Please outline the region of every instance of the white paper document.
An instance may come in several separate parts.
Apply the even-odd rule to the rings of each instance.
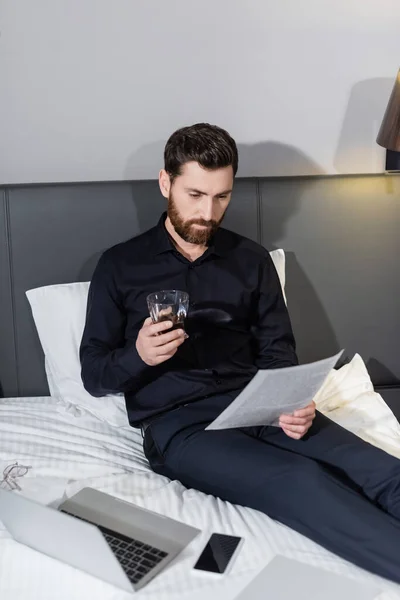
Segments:
[[[268,599],[281,600],[374,600],[382,592],[377,585],[380,581],[376,578],[377,582],[367,579],[356,580],[288,558],[278,555],[265,567],[235,600],[264,600]]]
[[[344,350],[334,356],[314,363],[277,369],[259,370],[252,380],[239,395],[206,429],[211,430],[263,425],[278,425],[280,415],[289,414],[308,405],[322,386],[329,373],[333,369]]]

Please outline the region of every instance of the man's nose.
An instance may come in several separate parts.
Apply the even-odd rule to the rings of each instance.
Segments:
[[[214,203],[212,198],[206,197],[208,198],[204,198],[202,206],[202,218],[207,221],[211,221],[213,219],[213,215]]]

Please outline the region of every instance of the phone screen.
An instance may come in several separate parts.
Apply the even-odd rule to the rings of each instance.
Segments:
[[[194,567],[194,569],[208,571],[214,573],[218,573],[222,574],[226,569],[241,539],[240,537],[214,533],[211,536],[207,544]]]

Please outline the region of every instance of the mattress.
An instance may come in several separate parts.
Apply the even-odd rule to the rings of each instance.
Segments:
[[[186,599],[228,600],[235,597],[275,555],[279,554],[353,578],[374,583],[382,590],[380,600],[400,599],[400,587],[368,573],[339,558],[306,538],[257,511],[228,503],[194,490],[186,489],[178,482],[169,480],[152,472],[143,454],[140,432],[127,426],[116,427],[63,400],[43,397],[0,399],[0,469],[16,461],[31,468],[19,482],[24,495],[43,503],[55,505],[87,485],[200,528],[202,532],[179,557],[139,593],[144,598],[161,600]],[[0,598],[7,600],[90,600],[124,600],[132,596],[97,579],[15,542],[0,523]],[[244,536],[245,542],[229,576],[223,577],[193,574],[192,567],[209,534],[213,531]],[[362,419],[363,433],[373,441],[372,424],[379,423],[375,440],[386,439],[388,430],[393,454],[400,453],[400,429],[396,420],[384,403],[375,398],[369,425]],[[347,427],[357,428],[346,403],[342,412],[325,407],[336,420],[344,419]]]

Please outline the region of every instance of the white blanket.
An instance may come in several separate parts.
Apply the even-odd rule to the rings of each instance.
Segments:
[[[44,503],[58,503],[63,497],[70,496],[83,487],[90,486],[199,527],[203,532],[171,565],[140,592],[143,597],[160,600],[187,599],[227,600],[233,598],[277,553],[354,578],[373,581],[383,590],[379,600],[400,599],[400,586],[371,575],[341,559],[297,533],[254,510],[236,506],[193,490],[188,490],[178,483],[152,473],[143,454],[140,433],[128,426],[116,427],[72,406],[68,401],[48,398],[14,399],[0,399],[0,469],[15,461],[33,467],[20,482],[23,494]],[[86,574],[36,552],[15,542],[3,528],[0,532],[0,598],[7,600],[90,600],[126,600],[129,595]],[[350,364],[331,374],[316,400],[319,409],[331,418],[369,441],[400,458],[400,427],[392,413],[379,395],[374,392],[362,360],[356,356]],[[208,535],[213,531],[236,534],[245,537],[245,543],[229,577],[221,578],[194,575],[191,568]]]

